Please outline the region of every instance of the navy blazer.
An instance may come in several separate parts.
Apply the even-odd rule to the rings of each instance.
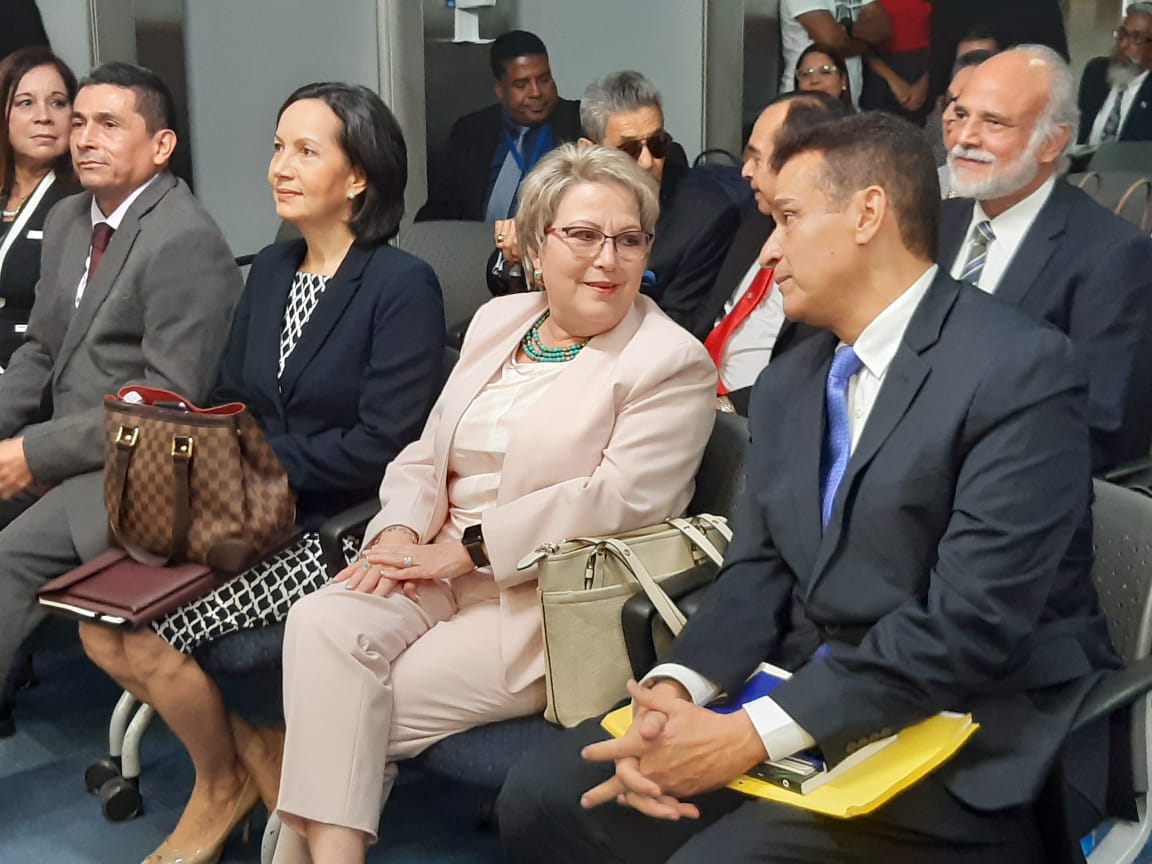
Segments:
[[[1081,78],[1078,100],[1080,112],[1080,127],[1077,142],[1083,144],[1087,142],[1096,119],[1106,100],[1111,88],[1107,80],[1108,57],[1096,57],[1087,64]],[[1118,141],[1152,141],[1152,74],[1145,80],[1121,127]]]
[[[504,126],[502,107],[497,103],[463,116],[455,122],[443,151],[429,168],[429,195],[427,201],[416,214],[415,221],[440,220],[484,221],[493,164]],[[554,145],[577,140],[581,133],[578,101],[560,99],[547,122],[551,128]]]
[[[16,326],[28,324],[41,268],[41,256],[44,224],[51,209],[62,199],[82,191],[74,178],[54,176],[53,182],[39,196],[35,191],[30,201],[36,201],[33,208],[25,214],[26,203],[12,223],[0,227],[0,297],[4,301],[0,313],[0,366],[7,366],[11,355],[23,343],[23,333],[15,331]]]
[[[826,416],[824,388],[837,336],[808,326],[793,326],[755,386],[751,401],[746,490],[733,515],[734,536],[717,582],[674,644],[669,660],[695,670],[731,693],[763,659],[797,670],[772,696],[835,764],[862,745],[943,710],[971,712],[982,728],[937,774],[953,794],[976,809],[996,811],[1034,801],[1056,760],[1081,700],[1103,670],[1118,666],[1090,576],[1091,481],[1084,377],[1067,338],[940,273],[912,316],[837,492],[828,526],[822,530],[819,479]],[[1106,736],[1097,736],[1069,769],[1072,780],[1094,790],[1106,770]],[[828,655],[809,660],[822,642]],[[1079,526],[1080,544],[1068,543]]]
[[[279,458],[298,497],[297,523],[312,530],[327,518],[352,505],[375,496],[387,465],[400,450],[419,436],[442,380],[445,333],[442,292],[430,265],[389,245],[353,245],[329,282],[285,366],[283,376],[277,379],[282,323],[291,285],[307,249],[303,238],[267,246],[254,260],[233,323],[212,402],[245,401]]]
[[[1037,319],[1046,321],[1070,336],[1087,371],[1089,386],[1089,421],[1092,431],[1094,469],[1098,472],[1147,455],[1152,444],[1152,296],[1152,239],[1092,200],[1085,192],[1059,180],[1001,279],[994,297]],[[940,260],[949,271],[961,250],[972,215],[972,199],[947,199],[942,204]]]

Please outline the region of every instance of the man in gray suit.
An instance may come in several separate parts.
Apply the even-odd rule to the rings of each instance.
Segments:
[[[167,170],[175,143],[173,98],[154,72],[127,64],[111,63],[97,68],[82,82],[74,105],[71,149],[78,176],[86,191],[58,203],[45,223],[41,276],[25,340],[0,378],[0,681],[6,681],[17,649],[43,617],[33,595],[39,586],[108,548],[107,515],[102,501],[103,397],[132,382],[173,390],[195,401],[209,395],[243,281],[221,232],[187,187]],[[0,727],[11,729],[11,699],[0,697]]]

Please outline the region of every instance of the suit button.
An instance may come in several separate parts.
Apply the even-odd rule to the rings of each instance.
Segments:
[[[840,625],[836,624],[830,624],[824,628],[827,635],[832,636],[838,635],[841,629]]]

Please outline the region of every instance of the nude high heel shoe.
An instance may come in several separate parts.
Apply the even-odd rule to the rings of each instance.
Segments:
[[[195,850],[180,849],[172,845],[169,837],[157,849],[144,859],[140,864],[217,864],[221,856],[227,840],[238,825],[244,823],[243,842],[248,843],[250,836],[250,819],[252,811],[260,801],[259,791],[252,777],[247,775],[239,796],[234,804],[226,826],[211,843]]]

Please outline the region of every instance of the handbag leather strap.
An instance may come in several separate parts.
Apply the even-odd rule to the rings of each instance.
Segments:
[[[174,436],[172,443],[173,491],[173,521],[169,560],[182,562],[186,559],[188,535],[191,520],[190,511],[190,468],[194,445],[193,437],[187,436]]]
[[[693,521],[680,517],[667,519],[667,522],[681,532],[715,564],[720,567],[723,563],[723,556],[702,530]],[[711,521],[707,523],[716,527]]]
[[[108,508],[109,523],[114,537],[122,544],[122,512],[125,487],[131,458],[139,433],[137,428],[121,427],[115,441],[116,453],[110,506]]]
[[[614,538],[606,538],[600,541],[605,552],[611,553],[634,578],[651,601],[655,609],[674,635],[678,635],[687,621],[686,617],[659,585],[643,563],[625,544]]]

